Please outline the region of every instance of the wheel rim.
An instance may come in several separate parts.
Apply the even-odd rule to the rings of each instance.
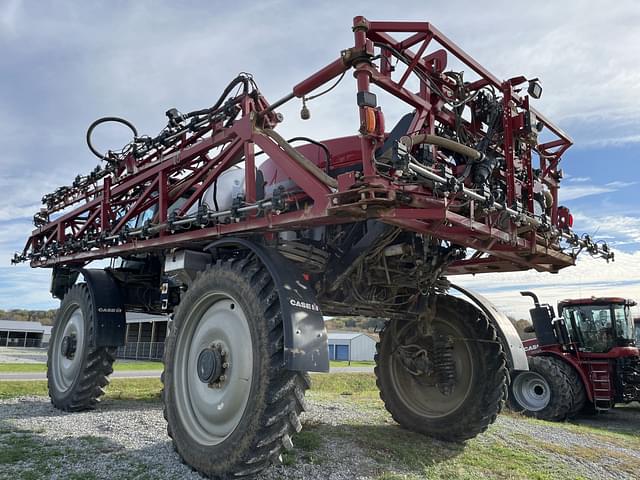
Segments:
[[[246,314],[234,298],[222,292],[212,292],[197,302],[191,309],[178,335],[174,360],[174,378],[176,405],[176,410],[182,425],[197,442],[203,445],[215,445],[221,443],[233,432],[240,422],[247,405],[252,384],[253,362],[252,339]],[[224,359],[225,367],[214,383],[207,383],[202,377],[202,366],[203,352],[212,349],[221,352],[220,358]]]
[[[56,390],[60,392],[66,392],[71,388],[77,377],[84,359],[83,350],[85,335],[84,315],[79,305],[75,304],[69,307],[60,318],[56,327],[56,332],[51,359],[52,364],[51,373],[51,377],[54,383]],[[69,342],[71,341],[76,344],[72,354],[69,350]]]
[[[525,409],[533,412],[543,410],[549,403],[551,395],[551,391],[548,383],[543,376],[535,372],[530,371],[521,373],[514,378],[512,386],[512,392],[515,399],[518,404]]]
[[[395,391],[402,402],[415,414],[426,418],[435,419],[445,417],[460,408],[471,392],[475,374],[472,354],[466,341],[455,340],[465,337],[452,323],[439,319],[433,322],[434,331],[440,336],[448,336],[454,339],[453,344],[453,354],[456,376],[456,385],[453,391],[448,395],[443,394],[437,386],[425,383],[423,376],[414,376],[403,366],[401,360],[393,354],[390,364],[390,377]]]

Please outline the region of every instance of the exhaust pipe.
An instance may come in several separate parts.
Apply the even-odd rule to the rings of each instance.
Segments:
[[[536,294],[530,291],[522,291],[519,293],[523,296],[527,296],[532,298],[534,302],[534,304],[536,308],[540,307],[540,305],[539,300]]]

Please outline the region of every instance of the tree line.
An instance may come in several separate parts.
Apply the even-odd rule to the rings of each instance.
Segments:
[[[42,310],[34,310],[18,309],[4,310],[0,309],[0,319],[6,320],[39,322],[44,325],[52,325],[58,309]]]

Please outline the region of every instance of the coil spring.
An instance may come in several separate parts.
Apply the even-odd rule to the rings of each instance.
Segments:
[[[440,392],[444,395],[450,395],[454,390],[456,383],[456,368],[454,358],[452,341],[446,336],[439,335],[434,338],[433,355],[433,367],[435,371],[437,380],[437,386]]]

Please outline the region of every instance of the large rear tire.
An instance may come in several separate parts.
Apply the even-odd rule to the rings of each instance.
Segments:
[[[509,401],[510,409],[538,419],[550,421],[563,421],[578,412],[575,408],[576,385],[572,381],[570,367],[563,361],[554,357],[540,356],[529,357],[529,371],[519,373],[514,377],[510,387]]]
[[[588,400],[585,386],[577,371],[570,365],[564,362],[563,366],[573,392],[573,405],[568,414],[568,418],[573,418],[587,409]]]
[[[94,308],[88,286],[84,284],[78,284],[71,287],[62,301],[54,323],[48,350],[47,370],[48,390],[51,401],[55,407],[65,411],[80,411],[94,408],[99,401],[99,397],[105,393],[104,389],[109,383],[109,376],[113,371],[112,365],[115,360],[116,349],[108,347],[94,347]]]
[[[175,449],[185,462],[204,475],[220,479],[234,478],[253,475],[279,459],[281,450],[292,446],[291,436],[302,428],[298,416],[304,409],[304,392],[310,386],[307,374],[285,370],[283,343],[283,329],[279,298],[272,277],[255,256],[216,264],[200,274],[189,288],[176,311],[166,344],[163,376],[164,388],[162,396],[169,435],[173,440]]]
[[[432,320],[434,342],[448,341],[452,362],[433,371],[427,371],[429,362],[438,362],[438,358],[428,338],[417,333],[418,324],[410,325],[405,322],[393,321],[381,332],[375,370],[381,398],[394,420],[407,429],[447,441],[464,441],[478,435],[494,422],[502,407],[506,394],[509,376],[504,351],[494,328],[482,314],[466,302],[449,296],[442,296],[437,299],[435,316]],[[408,361],[399,353],[403,348],[410,349],[418,355],[431,356],[429,360],[422,359],[407,369]],[[442,378],[442,368],[454,374],[455,384],[453,388],[444,388],[439,382]]]

